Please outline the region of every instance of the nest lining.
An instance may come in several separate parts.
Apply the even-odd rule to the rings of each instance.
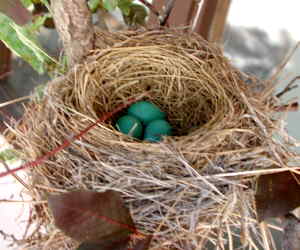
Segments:
[[[206,42],[195,34],[184,34],[177,31],[146,31],[142,32],[99,33],[98,37],[106,46],[92,51],[83,64],[78,66],[68,75],[48,84],[47,97],[41,102],[34,102],[26,109],[22,126],[16,126],[14,144],[21,148],[25,160],[32,159],[42,155],[60,145],[63,141],[80,132],[100,117],[113,110],[131,98],[142,98],[154,103],[167,113],[167,117],[174,129],[174,136],[164,138],[163,143],[150,143],[133,139],[117,131],[113,125],[119,114],[91,130],[80,139],[58,153],[42,165],[30,170],[30,179],[32,196],[35,201],[44,201],[49,193],[59,193],[77,189],[88,189],[99,191],[110,189],[122,192],[138,229],[143,233],[155,234],[150,249],[204,249],[208,244],[227,246],[228,236],[241,226],[241,221],[246,221],[245,228],[260,241],[261,237],[256,229],[257,223],[253,218],[253,185],[254,177],[219,177],[218,174],[239,172],[246,170],[266,169],[277,164],[278,156],[282,163],[293,154],[272,139],[273,132],[278,130],[278,121],[273,119],[272,107],[274,99],[261,93],[256,93],[244,82],[242,73],[232,67],[219,48]],[[47,245],[48,249],[74,249],[76,243],[54,230],[52,217],[46,204],[34,206],[32,221],[40,223],[35,233],[25,240],[27,246],[38,247]]]

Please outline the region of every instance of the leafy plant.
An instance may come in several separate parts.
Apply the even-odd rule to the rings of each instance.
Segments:
[[[37,72],[42,73],[46,72],[47,64],[51,64],[52,59],[42,50],[36,38],[32,32],[43,22],[44,18],[39,19],[38,22],[31,25],[25,26],[20,26],[16,24],[13,20],[4,14],[0,13],[0,40],[2,40],[8,48],[9,48],[17,55],[29,63]]]
[[[24,7],[31,11],[32,17],[32,21],[25,25],[20,26],[12,18],[5,14],[8,10],[12,9],[12,3],[18,3],[18,0],[14,0],[10,2],[6,0],[0,6],[0,38],[10,50],[27,62],[39,73],[45,73],[60,67],[58,62],[49,56],[44,51],[38,41],[37,35],[41,27],[44,26],[50,28],[54,28],[54,23],[49,10],[50,6],[48,0],[20,0]],[[147,15],[147,11],[144,6],[133,3],[133,0],[89,0],[88,5],[91,11],[95,12],[99,9],[103,9],[107,11],[114,11],[117,7],[121,10],[125,23],[131,26],[144,25]],[[16,11],[15,17],[17,20],[18,16]],[[1,14],[1,10],[5,12]]]

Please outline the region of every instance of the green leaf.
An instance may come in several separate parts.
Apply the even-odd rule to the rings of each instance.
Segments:
[[[45,6],[50,8],[50,5],[48,0],[40,0],[37,2],[40,2],[44,4]]]
[[[52,16],[49,14],[44,14],[44,15],[36,17],[34,21],[34,22],[28,24],[24,27],[29,31],[27,32],[33,33],[37,31],[39,31],[39,30],[44,24],[48,17],[49,18]]]
[[[132,1],[130,0],[119,0],[118,2],[118,6],[121,11],[123,15],[128,16],[130,12],[130,6],[132,5]]]
[[[111,11],[113,11],[118,5],[118,0],[103,0],[103,6],[106,10]]]
[[[88,2],[88,6],[92,13],[95,13],[99,7],[100,5],[100,0],[89,0]]]
[[[32,2],[31,0],[21,0],[21,2],[25,8],[27,8],[31,7],[33,3]]]
[[[139,4],[132,4],[128,7],[130,8],[129,13],[127,16],[123,13],[123,17],[126,24],[130,26],[144,26],[145,24],[146,18],[148,14],[147,11],[147,9],[143,6]]]
[[[46,64],[50,62],[50,58],[40,47],[34,35],[30,32],[31,28],[30,26],[21,27],[14,23],[14,21],[5,15],[0,12],[0,40],[18,56],[29,63],[36,71],[40,73],[44,73]]]
[[[0,159],[1,159],[6,162],[12,162],[18,160],[18,156],[15,150],[11,149],[7,149],[0,152]]]

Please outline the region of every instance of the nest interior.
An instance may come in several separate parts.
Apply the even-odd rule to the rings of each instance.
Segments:
[[[117,131],[112,124],[122,111],[90,130],[80,138],[52,156],[40,166],[28,170],[30,193],[35,202],[30,220],[35,232],[26,238],[24,244],[28,247],[46,246],[50,249],[74,249],[76,243],[56,230],[53,225],[53,219],[45,201],[48,193],[60,193],[77,189],[88,189],[97,191],[116,190],[121,192],[138,229],[143,233],[154,234],[151,249],[204,249],[208,244],[228,246],[228,237],[242,227],[260,244],[261,240],[253,211],[254,176],[234,174],[239,172],[271,168],[285,163],[292,154],[284,146],[273,139],[274,132],[278,131],[278,120],[274,119],[273,105],[275,101],[268,91],[254,92],[252,86],[245,83],[245,76],[232,66],[219,48],[206,42],[199,35],[169,30],[154,31],[131,31],[116,33],[97,33],[101,46],[90,53],[85,62],[77,66],[68,74],[49,83],[43,101],[34,101],[27,106],[23,121],[9,132],[15,137],[13,142],[20,150],[24,160],[31,160],[47,153],[79,133],[102,116],[114,110],[132,98],[148,100],[156,104],[165,112],[174,130],[174,136],[165,137],[161,143],[150,143],[133,139]]]

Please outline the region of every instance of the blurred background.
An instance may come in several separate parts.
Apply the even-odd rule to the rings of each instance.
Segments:
[[[261,79],[267,79],[272,75],[287,56],[295,47],[300,40],[300,30],[296,21],[299,15],[300,2],[292,0],[281,1],[241,0],[232,0],[229,8],[221,46],[234,65],[246,73],[254,75]],[[2,233],[13,234],[18,238],[22,236],[26,227],[26,221],[29,211],[25,204],[17,201],[29,199],[22,191],[22,186],[12,177],[0,178],[0,224],[0,249],[13,249],[8,246],[11,239],[6,239]],[[27,63],[13,55],[10,67],[5,76],[0,75],[0,103],[4,103],[10,100],[30,95],[35,88],[47,82],[50,77],[46,74],[39,74]],[[61,52],[61,47],[58,41],[58,35],[54,29],[42,28],[39,38],[44,49],[52,56],[58,58]],[[292,79],[300,74],[300,50],[297,49],[281,73],[278,91],[288,84]],[[8,121],[12,115],[16,119],[21,117],[23,112],[22,103],[18,103],[0,108],[1,129],[5,128],[4,123]],[[300,139],[299,123],[300,119],[300,111],[287,113],[287,127],[286,128],[290,135],[297,139]],[[119,22],[121,16],[120,12],[116,11],[108,21],[112,29],[119,29],[125,26]],[[298,88],[285,95],[285,100],[297,99],[300,94],[300,89]],[[10,148],[4,139],[0,137],[0,146],[2,150]],[[15,161],[11,168],[20,163]],[[5,171],[4,165],[0,170]],[[11,199],[11,202],[4,202]]]

